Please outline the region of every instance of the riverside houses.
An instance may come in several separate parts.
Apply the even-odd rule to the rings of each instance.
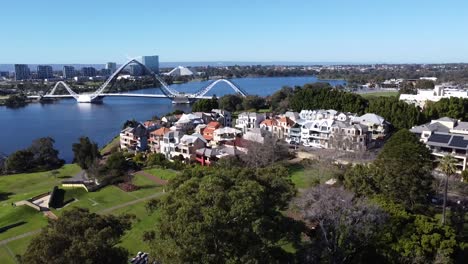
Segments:
[[[468,122],[462,122],[458,120],[446,117],[445,117],[431,121],[424,125],[413,127],[410,131],[417,135],[421,142],[425,143],[433,155],[438,159],[450,154],[457,160],[457,164],[458,172],[467,169],[468,145]]]
[[[334,149],[344,151],[364,151],[377,145],[386,137],[390,125],[383,117],[370,113],[361,116],[351,113],[340,112],[333,110],[303,110],[299,113],[289,112],[278,116],[247,112],[241,113],[236,121],[236,128],[223,125],[231,123],[230,112],[215,109],[207,113],[199,112],[168,116],[156,121],[147,121],[133,128],[129,127],[120,132],[120,148],[135,151],[145,151],[163,154],[168,160],[179,159],[187,163],[198,162],[204,165],[210,165],[223,157],[231,155],[238,155],[248,152],[248,146],[255,142],[263,144],[268,136],[285,142],[296,145],[300,144],[308,148],[317,148]]]

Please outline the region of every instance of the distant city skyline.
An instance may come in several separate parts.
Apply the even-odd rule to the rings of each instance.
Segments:
[[[8,1],[2,4],[3,11],[0,21],[4,38],[0,45],[0,64],[103,64],[112,60],[120,64],[129,58],[144,55],[159,54],[161,62],[199,62],[210,61],[233,62],[315,62],[332,63],[336,62],[353,63],[447,63],[468,62],[468,17],[465,13],[468,8],[468,2],[460,0],[434,1],[402,1],[340,0],[322,1],[294,0],[288,1],[244,0],[234,1],[179,1],[177,5],[167,1],[96,1],[86,0],[71,3],[55,0],[45,3],[32,1]]]

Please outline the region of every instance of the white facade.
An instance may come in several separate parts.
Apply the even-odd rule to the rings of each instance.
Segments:
[[[462,89],[458,87],[442,85],[436,85],[433,90],[428,90],[418,89],[417,94],[401,94],[399,99],[408,103],[415,104],[423,108],[427,101],[431,101],[436,102],[444,98],[456,97],[461,98],[468,98],[468,89]]]

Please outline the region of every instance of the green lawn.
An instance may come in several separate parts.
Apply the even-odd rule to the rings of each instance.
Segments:
[[[0,190],[8,190],[11,194],[0,203],[0,228],[18,224],[0,233],[0,240],[6,239],[32,231],[38,230],[47,224],[47,220],[42,214],[27,206],[13,207],[11,203],[28,198],[44,192],[51,191],[53,186],[60,185],[60,181],[67,176],[71,176],[80,171],[79,167],[75,165],[65,165],[54,178],[50,172],[10,175],[0,177]],[[99,212],[106,209],[153,195],[161,193],[163,189],[152,181],[141,175],[136,175],[131,181],[141,189],[133,192],[125,192],[115,186],[108,186],[97,191],[88,193],[82,188],[65,189],[64,200],[75,199],[75,201],[58,210],[52,209],[55,214],[59,216],[65,211],[75,207],[87,208],[93,212]],[[150,230],[154,224],[155,215],[149,216],[144,207],[147,200],[120,208],[105,213],[120,214],[128,213],[136,215],[138,219],[133,226],[131,231],[126,234],[121,244],[133,254],[142,250],[149,250],[141,238],[145,230]],[[33,235],[10,242],[6,245],[0,247],[0,255],[1,263],[16,263],[8,250],[9,249],[15,254],[23,254]],[[152,173],[166,179],[174,178],[176,171],[160,169],[153,169]]]
[[[310,187],[315,185],[319,183],[324,183],[328,180],[332,178],[336,177],[341,173],[340,169],[335,166],[331,164],[324,164],[317,161],[307,165],[298,164],[290,165],[289,168],[290,173],[292,182],[294,183],[296,187],[301,189]]]
[[[149,246],[142,239],[144,232],[147,231],[153,230],[155,225],[155,221],[157,217],[157,212],[150,215],[145,209],[145,205],[146,201],[132,206],[119,209],[112,213],[115,215],[128,214],[132,214],[136,216],[137,220],[133,225],[131,230],[125,234],[120,245],[130,251],[130,255],[134,255],[139,251],[149,251]]]
[[[46,225],[47,221],[42,214],[27,206],[13,207],[12,203],[33,197],[42,193],[48,192],[52,190],[53,186],[60,185],[61,180],[65,178],[70,177],[79,172],[80,168],[76,165],[64,165],[55,176],[49,172],[45,172],[0,176],[0,192],[8,194],[5,200],[0,201],[0,228],[14,225],[18,225],[15,227],[11,227],[0,233],[0,240],[38,229]]]
[[[107,152],[110,152],[111,149],[116,146],[118,147],[120,143],[120,136],[117,136],[110,142],[106,145],[100,150],[101,155],[102,155]]]
[[[396,91],[385,91],[381,92],[375,92],[359,94],[363,97],[369,99],[367,98],[378,97],[387,97],[398,96],[398,92]]]
[[[170,180],[174,178],[177,174],[177,172],[173,170],[168,169],[152,168],[153,169],[149,169],[143,170],[146,172],[162,179],[166,180]]]

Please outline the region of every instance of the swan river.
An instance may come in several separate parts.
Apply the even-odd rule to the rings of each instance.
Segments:
[[[63,99],[49,104],[32,103],[23,108],[13,109],[0,106],[0,154],[9,154],[17,150],[28,147],[35,138],[51,136],[55,141],[55,146],[60,152],[60,157],[69,162],[73,160],[72,145],[81,136],[88,136],[102,147],[111,140],[119,133],[123,123],[129,119],[135,119],[141,122],[155,115],[160,116],[178,109],[190,112],[190,105],[173,105],[171,100],[165,99],[143,98],[104,98],[102,104],[77,103],[74,99]],[[316,77],[310,76],[303,77],[275,77],[245,78],[231,79],[249,94],[264,96],[270,95],[284,86],[298,86],[319,81]],[[193,93],[208,85],[211,81],[205,81],[170,85],[180,92]],[[234,92],[226,83],[218,83],[207,95],[215,95],[220,96]],[[132,93],[161,93],[158,88],[149,88],[142,90],[132,91]],[[322,82],[328,82],[333,85],[343,84],[345,81],[335,80],[326,81],[321,79]]]

